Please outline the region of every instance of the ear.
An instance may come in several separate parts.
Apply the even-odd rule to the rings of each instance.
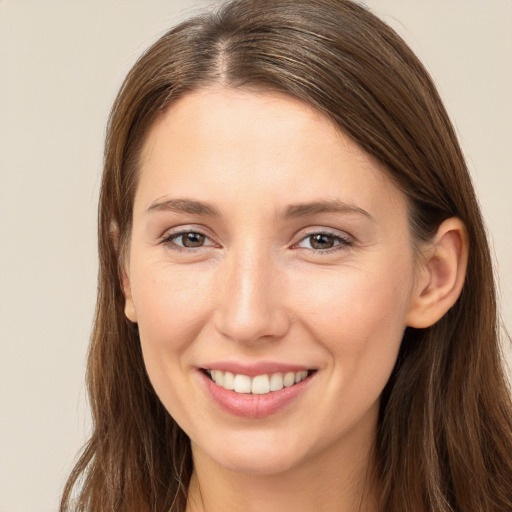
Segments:
[[[113,220],[110,224],[109,230],[109,234],[116,253],[118,257],[119,265],[119,273],[123,292],[125,299],[125,309],[124,307],[125,316],[131,321],[135,323],[137,321],[136,314],[131,292],[131,288],[129,274],[129,261],[127,257],[119,254],[120,248],[120,241],[119,228],[117,222]]]
[[[466,228],[460,219],[453,217],[446,220],[440,225],[431,245],[424,252],[422,256],[424,260],[419,263],[418,275],[406,320],[407,326],[418,328],[425,328],[434,324],[454,305],[461,293],[466,274],[468,255],[468,240]]]
[[[124,309],[125,315],[131,322],[136,323],[137,319],[135,308],[131,292],[130,280],[129,275],[123,264],[120,270],[121,275],[121,279],[123,291],[125,298],[125,307]]]

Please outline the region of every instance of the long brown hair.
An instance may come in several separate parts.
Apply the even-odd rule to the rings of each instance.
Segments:
[[[382,396],[377,438],[377,461],[382,511],[492,512],[512,510],[512,406],[500,355],[499,331],[493,274],[485,230],[466,165],[452,126],[430,76],[399,35],[364,8],[350,0],[236,0],[176,26],[148,49],[129,73],[114,104],[109,121],[99,211],[99,246],[100,264],[97,309],[89,356],[87,375],[94,430],[65,487],[60,511],[184,511],[192,468],[189,440],[159,401],[146,375],[136,326],[124,318],[124,298],[119,277],[120,259],[129,238],[140,151],[150,126],[171,103],[191,91],[216,83],[229,87],[283,92],[302,100],[324,113],[334,124],[380,163],[409,200],[411,229],[415,240],[429,240],[443,220],[456,215],[467,225],[470,249],[468,270],[462,294],[452,309],[438,323],[427,329],[407,329],[396,365]],[[119,241],[112,240],[112,222],[118,227]]]

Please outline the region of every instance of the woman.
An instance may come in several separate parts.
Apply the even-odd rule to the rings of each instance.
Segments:
[[[500,359],[493,278],[485,232],[464,160],[449,120],[429,76],[405,44],[390,28],[352,1],[250,0],[229,2],[216,12],[186,21],[161,38],[140,59],[126,78],[112,110],[107,136],[99,218],[100,268],[98,306],[90,353],[88,378],[95,429],[65,489],[61,510],[191,511],[216,510],[503,511],[512,509],[512,407]],[[71,498],[74,487],[80,487],[75,505]]]

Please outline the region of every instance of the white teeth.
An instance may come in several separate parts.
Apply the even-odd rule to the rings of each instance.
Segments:
[[[271,375],[270,380],[270,391],[277,391],[283,388],[284,387],[283,382],[283,375],[280,373],[276,373]]]
[[[216,384],[220,385],[218,386],[223,386],[223,381],[224,375],[222,371],[218,370],[213,370],[211,373],[212,378]]]
[[[234,385],[234,391],[238,393],[251,393],[251,378],[245,375],[237,374],[234,378],[233,387]]]
[[[222,387],[223,387],[227,390],[233,390],[234,388],[234,374],[230,372],[225,372]]]
[[[297,372],[295,375],[295,383],[297,383],[306,378],[308,373],[307,371],[300,371],[302,372]]]
[[[251,394],[266,394],[273,391],[278,391],[286,387],[290,387],[306,378],[309,375],[307,370],[296,372],[278,373],[258,375],[252,378],[242,374],[234,374],[230,372],[224,372],[220,370],[207,370],[208,373],[216,384],[227,390],[233,390],[238,393]]]
[[[270,389],[270,384],[268,375],[260,375],[256,376],[252,379],[251,392],[254,394],[264,394],[269,393]]]
[[[295,373],[293,372],[289,372],[285,374],[283,380],[284,387],[288,387],[292,386],[295,382]]]

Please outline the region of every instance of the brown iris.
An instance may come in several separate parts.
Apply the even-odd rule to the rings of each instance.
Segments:
[[[206,237],[200,233],[192,232],[187,232],[189,233],[184,233],[180,236],[183,246],[189,248],[195,248],[203,246]]]
[[[318,233],[320,234],[310,235],[310,241],[311,247],[315,249],[327,249],[332,248],[335,244],[336,237],[332,235],[324,234]]]

